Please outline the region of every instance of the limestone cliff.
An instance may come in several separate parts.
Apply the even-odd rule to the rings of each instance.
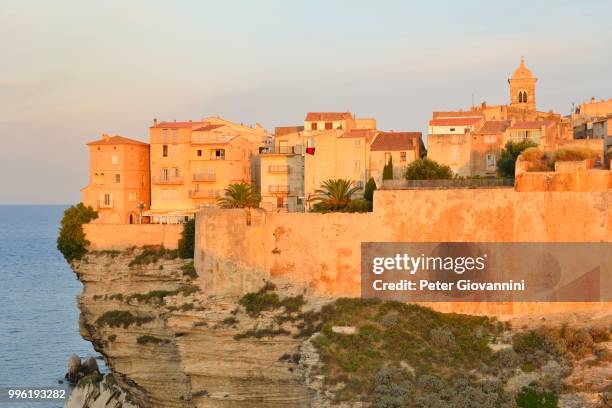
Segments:
[[[275,332],[292,330],[289,322],[282,327],[267,313],[252,317],[240,310],[237,297],[222,297],[201,293],[191,263],[159,254],[147,258],[137,250],[129,252],[108,251],[88,254],[82,261],[73,264],[73,268],[85,288],[78,299],[81,333],[105,359],[118,386],[127,393],[135,404],[142,407],[271,406],[310,406],[317,397],[315,392],[305,384],[312,381],[304,378],[308,368],[296,358],[286,358],[297,354],[304,341],[288,335],[274,336]],[[287,286],[283,289],[295,293],[299,288]],[[317,359],[310,350],[307,359]],[[271,336],[260,336],[267,331]]]

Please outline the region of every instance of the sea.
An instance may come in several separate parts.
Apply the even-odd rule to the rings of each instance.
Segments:
[[[63,380],[69,357],[73,353],[83,358],[95,356],[102,370],[107,370],[90,343],[80,337],[78,324],[79,312],[75,297],[82,291],[82,286],[56,247],[59,225],[66,205],[0,205],[0,407],[23,408],[50,408],[63,407],[64,403],[60,400],[36,402],[29,400],[22,402],[7,399],[10,389],[65,389],[67,397],[72,388]]]

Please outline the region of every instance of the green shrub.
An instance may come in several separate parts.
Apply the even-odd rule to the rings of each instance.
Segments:
[[[354,213],[357,212],[367,212],[371,210],[371,202],[368,201],[364,199],[353,199],[355,200],[350,200],[346,207],[345,206],[344,212]]]
[[[57,240],[57,248],[63,255],[66,261],[70,262],[74,260],[80,260],[87,252],[87,247],[90,243],[86,238],[83,230],[82,225],[91,221],[97,218],[99,214],[91,207],[80,203],[75,206],[72,206],[64,211],[64,215],[61,221],[61,226],[59,236]]]
[[[528,387],[523,387],[520,393],[517,395],[516,400],[517,406],[523,408],[558,408],[558,396],[551,392],[544,391],[538,392],[534,387],[530,386]]]
[[[383,180],[392,180],[393,178],[393,163],[392,156],[390,156],[388,161],[385,165],[383,169]]]
[[[422,158],[414,161],[407,166],[405,173],[405,178],[409,180],[426,180],[449,179],[453,178],[453,173],[449,166],[440,164],[428,158]]]
[[[145,303],[164,304],[164,298],[168,296],[174,296],[179,292],[176,290],[171,291],[169,290],[154,290],[146,293],[141,294],[137,293],[131,294],[126,297],[126,302],[129,303],[133,300],[135,300],[139,303]]]
[[[194,262],[192,261],[182,266],[181,267],[182,272],[183,276],[188,277],[192,279],[194,279],[198,277],[197,273],[195,269]]]
[[[163,245],[159,246],[144,246],[141,252],[127,265],[130,267],[138,265],[144,265],[154,263],[161,259],[176,259],[178,256],[178,251],[166,249]]]
[[[234,337],[235,340],[238,340],[246,338],[255,338],[260,339],[264,337],[274,337],[282,335],[289,335],[290,333],[286,330],[281,328],[277,329],[271,329],[267,328],[265,329],[250,329],[245,332],[237,334]]]
[[[515,167],[518,156],[524,151],[529,148],[538,146],[537,144],[529,140],[525,140],[520,142],[516,142],[508,141],[503,149],[501,150],[499,159],[497,162],[497,172],[500,177],[507,178],[515,178]]]
[[[371,176],[364,187],[364,199],[370,202],[371,203],[373,202],[373,198],[374,192],[377,188],[376,184],[373,178]]]
[[[252,317],[258,316],[262,311],[271,310],[278,308],[280,304],[280,300],[277,294],[272,292],[275,290],[275,285],[269,282],[268,282],[257,292],[248,293],[241,298],[239,302],[245,309],[248,314]]]
[[[77,385],[77,388],[82,388],[87,386],[88,385],[97,385],[103,380],[103,376],[98,372],[94,372],[92,373],[87,375],[80,379]]]
[[[181,258],[185,259],[194,258],[195,238],[195,230],[196,226],[195,217],[183,225],[183,230],[180,237],[178,244],[178,253]]]
[[[157,337],[149,335],[142,335],[144,336],[139,336],[137,339],[137,343],[140,345],[155,344],[153,345],[164,344],[168,344],[170,341],[167,339],[161,339]]]
[[[126,329],[131,325],[135,324],[139,326],[155,319],[150,316],[136,316],[128,311],[115,310],[111,310],[106,312],[102,315],[96,320],[96,324],[101,327],[105,326],[114,327],[122,327]]]

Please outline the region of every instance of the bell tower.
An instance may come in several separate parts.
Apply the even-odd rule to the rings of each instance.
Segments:
[[[536,84],[537,80],[526,66],[523,58],[521,58],[520,64],[513,73],[512,77],[508,79],[508,81],[510,88],[510,106],[531,111],[536,111]]]

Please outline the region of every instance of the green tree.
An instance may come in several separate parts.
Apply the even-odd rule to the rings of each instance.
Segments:
[[[449,166],[440,164],[433,160],[426,158],[422,158],[414,161],[407,166],[405,174],[405,178],[409,180],[428,180],[449,179],[453,178],[453,173]]]
[[[499,159],[497,162],[497,172],[500,177],[509,178],[515,178],[515,167],[517,158],[525,149],[538,146],[537,144],[529,140],[524,140],[520,142],[516,142],[508,141],[503,149],[501,150]]]
[[[373,198],[374,192],[377,188],[375,181],[372,177],[367,181],[367,182],[364,188],[364,199],[370,202],[370,203],[373,202]]]
[[[383,171],[383,180],[392,180],[393,178],[393,163],[392,156],[390,156],[388,161],[386,165],[384,166]]]
[[[261,199],[260,197],[251,185],[245,182],[230,184],[225,190],[225,196],[220,198],[217,200],[218,204],[221,208],[258,208]]]
[[[180,237],[178,244],[178,248],[179,256],[184,259],[192,258],[194,257],[195,239],[195,217],[183,225],[183,230]]]
[[[86,238],[82,225],[98,218],[97,212],[90,206],[85,206],[82,202],[66,209],[62,218],[60,232],[57,241],[57,248],[63,255],[66,261],[70,262],[74,260],[80,260],[87,252],[87,247],[90,243]]]
[[[350,201],[353,194],[359,190],[359,187],[354,187],[352,181],[345,179],[328,179],[322,184],[320,189],[315,190],[314,198],[313,199],[314,202],[313,211],[341,211],[347,206]]]

